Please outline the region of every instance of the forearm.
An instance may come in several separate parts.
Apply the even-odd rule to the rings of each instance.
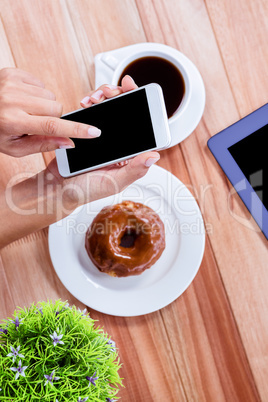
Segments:
[[[65,217],[76,208],[64,199],[64,195],[61,190],[62,186],[50,180],[45,170],[37,175],[2,191],[0,195],[0,248],[20,238],[45,227]]]

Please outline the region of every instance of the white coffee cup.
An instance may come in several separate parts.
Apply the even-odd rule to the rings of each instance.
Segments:
[[[184,81],[185,91],[183,98],[178,108],[175,112],[169,119],[169,123],[170,125],[178,119],[184,112],[188,105],[190,97],[191,97],[192,87],[188,71],[187,70],[187,63],[184,63],[183,56],[179,58],[169,54],[167,46],[160,44],[153,44],[155,49],[150,49],[150,44],[146,42],[143,50],[140,43],[137,47],[135,52],[135,45],[130,46],[132,51],[130,55],[126,52],[127,55],[122,59],[121,57],[116,58],[114,54],[106,53],[102,54],[101,61],[113,70],[112,81],[112,85],[118,85],[118,81],[122,73],[127,66],[132,62],[140,58],[153,56],[154,57],[158,57],[166,60],[170,62],[178,69],[182,76]]]
[[[175,113],[169,119],[169,124],[171,135],[171,147],[179,143],[189,136],[194,130],[202,117],[205,105],[205,87],[200,73],[194,63],[182,53],[176,49],[166,45],[157,43],[147,43],[140,43],[100,53],[95,56],[95,86],[96,88],[105,83],[117,85],[124,69],[133,61],[140,58],[151,56],[163,58],[172,63],[180,72],[183,78],[185,86],[185,91],[183,99]]]

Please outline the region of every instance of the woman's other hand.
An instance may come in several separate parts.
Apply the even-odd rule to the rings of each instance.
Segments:
[[[54,93],[46,89],[44,83],[29,73],[16,68],[5,68],[0,71],[0,152],[16,157],[19,157],[34,153],[50,151],[60,148],[68,149],[74,147],[74,142],[69,138],[93,138],[99,136],[101,133],[99,129],[93,126],[88,125],[65,120],[59,118],[62,114],[62,107],[61,103],[57,102]]]

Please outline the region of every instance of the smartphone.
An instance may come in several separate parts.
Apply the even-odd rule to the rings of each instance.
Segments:
[[[104,167],[133,157],[141,153],[154,150],[160,150],[168,147],[171,142],[168,120],[165,104],[161,87],[157,84],[152,83],[102,102],[103,103],[93,105],[86,109],[81,109],[62,116],[61,118],[64,119],[93,125],[99,128],[102,132],[100,137],[89,139],[72,139],[75,144],[75,148],[66,150],[62,149],[56,150],[56,156],[59,172],[64,177],[68,177]]]

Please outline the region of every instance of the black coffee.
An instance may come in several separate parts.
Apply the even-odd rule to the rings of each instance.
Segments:
[[[118,81],[118,85],[121,85],[122,77],[129,74],[134,80],[139,87],[150,83],[158,83],[162,88],[167,111],[168,117],[171,117],[177,110],[181,103],[185,93],[185,84],[182,75],[175,65],[163,58],[152,56],[139,58],[130,63],[123,71]]]

